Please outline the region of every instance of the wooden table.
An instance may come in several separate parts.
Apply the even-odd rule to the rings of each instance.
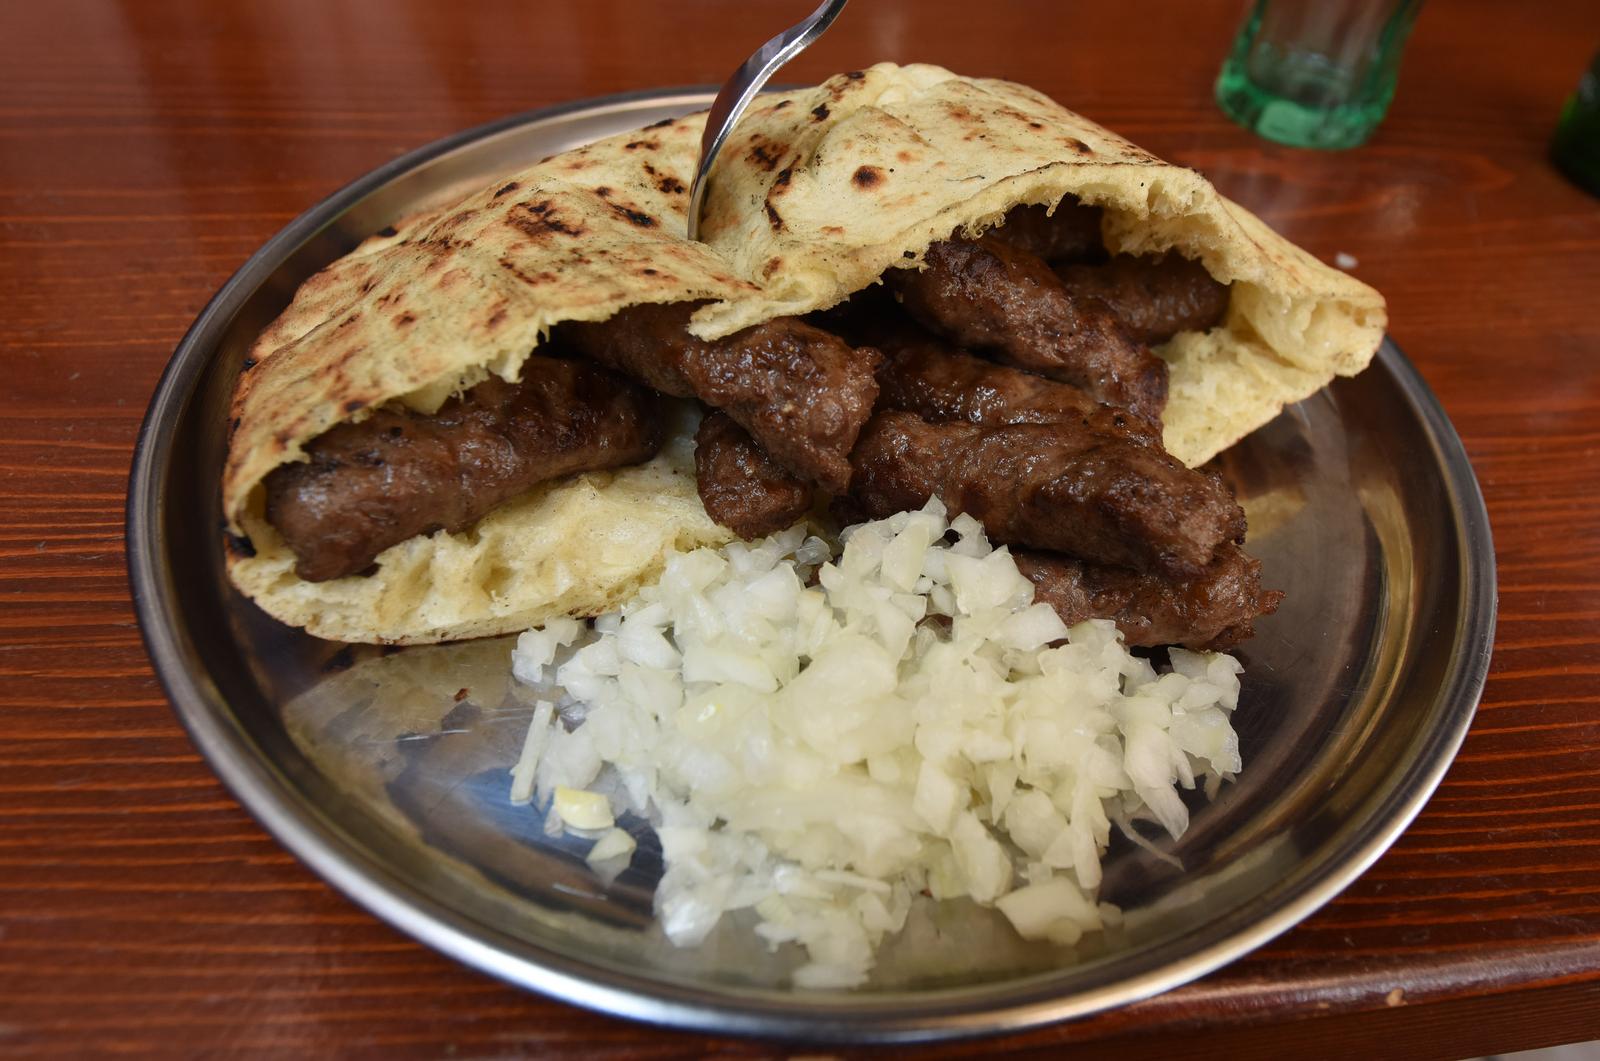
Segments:
[[[122,516],[125,476],[143,407],[174,344],[213,291],[261,243],[307,205],[374,166],[448,132],[514,111],[598,93],[719,80],[743,52],[810,2],[392,2],[388,0],[55,0],[0,5],[0,358],[0,722],[0,1054],[238,1052],[621,1056],[766,1055],[779,1047],[650,1030],[521,993],[436,956],[346,902],[282,851],[222,789],[179,729],[144,658],[124,579]],[[1390,300],[1393,334],[1435,388],[1466,442],[1489,502],[1501,576],[1499,631],[1486,695],[1461,755],[1418,822],[1338,901],[1271,945],[1195,984],[1101,1017],[983,1045],[983,1052],[1156,1057],[1201,1045],[1236,1058],[1323,1054],[1450,1057],[1600,1037],[1600,225],[1600,203],[1565,182],[1543,160],[1554,118],[1600,38],[1590,0],[1512,10],[1485,0],[1429,5],[1410,43],[1394,111],[1369,147],[1338,156],[1279,149],[1232,127],[1211,104],[1210,85],[1239,13],[1238,2],[1049,4],[1010,0],[863,0],[785,77],[808,80],[884,58],[927,61],[1031,83],[1170,159],[1192,165],[1325,260],[1343,251]]]

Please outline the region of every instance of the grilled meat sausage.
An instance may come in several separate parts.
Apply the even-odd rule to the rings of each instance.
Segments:
[[[1009,245],[1051,263],[1092,261],[1104,256],[1101,230],[1102,208],[1083,205],[1074,197],[1068,196],[1055,206],[1053,214],[1045,204],[1018,206],[1008,212],[1001,226],[991,230],[989,234]]]
[[[996,541],[1066,552],[1097,562],[1187,578],[1202,574],[1225,542],[1243,540],[1245,515],[1219,480],[1189,469],[1157,447],[1108,438],[1075,421],[987,426],[956,422],[931,424],[910,413],[891,411],[877,414],[863,431],[851,458],[854,471],[849,498],[855,510],[873,519],[921,506],[931,496],[938,496],[950,511],[971,513]]]
[[[958,421],[992,425],[1076,420],[1109,437],[1160,445],[1160,432],[1146,421],[1098,401],[1076,387],[962,353],[909,324],[891,333],[887,328],[874,342],[886,357],[878,372],[880,388],[879,408],[908,410],[931,422]]]
[[[1065,265],[1055,269],[1068,293],[1079,298],[1093,297],[1105,303],[1132,337],[1143,344],[1161,344],[1181,331],[1204,331],[1220,323],[1226,315],[1230,295],[1228,286],[1212,278],[1203,264],[1172,252],[1156,257],[1116,255],[1103,265]]]
[[[1035,584],[1035,600],[1050,604],[1068,626],[1092,618],[1113,619],[1129,646],[1181,645],[1195,649],[1226,651],[1253,636],[1254,619],[1275,612],[1284,594],[1261,588],[1260,562],[1230,543],[1222,546],[1212,564],[1196,577],[1180,580],[1123,568],[1087,563],[1056,553],[1017,550],[1014,555],[1019,571]]]
[[[1099,299],[1074,297],[1045,262],[990,235],[974,240],[949,240],[931,245],[925,256],[926,268],[893,270],[885,277],[905,307],[920,323],[960,346],[991,355],[1007,363],[1082,388],[1098,400],[1123,408],[1157,425],[1167,397],[1166,364],[1128,336],[1110,310]]]
[[[776,464],[752,437],[725,413],[715,410],[704,418],[695,436],[695,461],[698,492],[708,516],[746,540],[767,535],[791,526],[811,508],[813,491],[807,484]]]
[[[698,340],[686,331],[695,303],[633,306],[602,322],[564,325],[559,333],[585,355],[673,396],[698,398],[743,426],[781,467],[834,493],[845,489],[850,474],[848,454],[877,397],[877,351],[852,348],[837,337],[794,318],[778,318],[715,341]]]
[[[649,459],[661,445],[659,397],[603,368],[536,356],[528,361],[517,384],[491,377],[426,417],[403,409],[380,408],[363,422],[339,424],[308,445],[308,461],[281,466],[266,477],[266,515],[296,555],[296,573],[307,581],[322,581],[363,572],[384,549],[414,536],[439,530],[462,532],[497,505],[541,482],[570,473],[623,466]]]

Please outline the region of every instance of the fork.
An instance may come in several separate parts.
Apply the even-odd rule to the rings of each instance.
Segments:
[[[774,73],[810,45],[826,31],[845,6],[848,0],[825,0],[804,20],[769,40],[744,62],[721,87],[710,108],[701,142],[700,160],[691,186],[687,230],[689,240],[699,240],[700,217],[708,187],[709,174],[720,152],[747,106]]]

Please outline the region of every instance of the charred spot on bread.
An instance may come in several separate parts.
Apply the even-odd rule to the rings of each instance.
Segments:
[[[636,226],[642,228],[652,228],[658,225],[657,219],[651,215],[642,211],[620,204],[609,204],[614,212]]]
[[[537,241],[548,240],[553,233],[574,237],[582,236],[586,230],[581,224],[572,224],[555,215],[551,203],[544,202],[536,204],[522,204],[507,217],[507,223]],[[526,211],[519,214],[518,210]]]
[[[747,157],[750,162],[765,170],[770,171],[775,168],[780,158],[778,154],[768,149],[767,145],[757,138],[753,142]]]
[[[886,180],[886,176],[880,168],[870,165],[864,165],[857,168],[852,176],[852,182],[857,188],[865,190],[874,188]]]

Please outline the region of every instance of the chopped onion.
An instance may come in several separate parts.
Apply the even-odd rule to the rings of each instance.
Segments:
[[[630,834],[619,828],[612,828],[602,835],[595,843],[586,856],[586,860],[591,863],[603,862],[629,855],[635,850],[637,843]]]
[[[554,806],[564,824],[579,829],[597,830],[610,828],[615,822],[607,797],[600,793],[560,786],[555,789]]]
[[[1153,818],[1175,837],[1187,826],[1188,810],[1174,787],[1214,786],[1240,769],[1238,741],[1228,719],[1238,700],[1240,666],[1231,657],[1172,649],[1170,674],[1127,652],[1110,621],[1089,621],[1068,629],[1019,572],[1007,548],[992,548],[978,522],[963,514],[948,522],[938,502],[845,530],[840,555],[799,527],[756,541],[672,556],[658,581],[592,625],[596,636],[573,651],[583,628],[560,619],[518,638],[512,673],[533,686],[553,682],[581,704],[570,710],[540,700],[512,778],[512,799],[546,806],[546,829],[603,830],[588,854],[597,872],[619,872],[635,841],[613,823],[621,808],[645,815],[657,831],[665,868],[654,899],[661,930],[676,945],[698,945],[730,910],[752,909],[757,935],[773,948],[797,943],[807,954],[792,976],[801,988],[846,988],[866,981],[878,943],[905,924],[915,895],[964,899],[998,908],[1022,937],[1069,944],[1121,916],[1094,896],[1113,821],[1146,846],[1129,821]]]

